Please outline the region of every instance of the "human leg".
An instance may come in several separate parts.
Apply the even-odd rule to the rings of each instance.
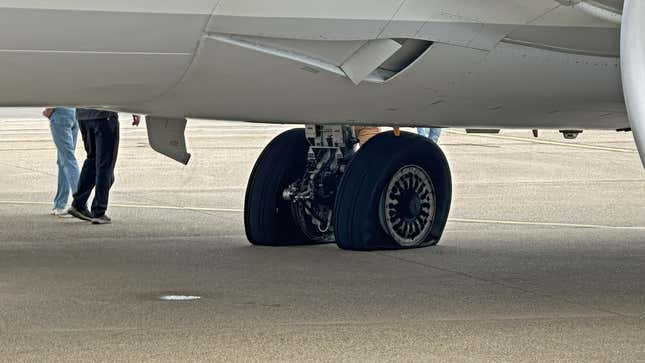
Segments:
[[[65,175],[65,172],[63,164],[61,160],[61,154],[58,150],[57,155],[57,164],[58,168],[57,183],[57,191],[54,200],[54,209],[61,210],[65,208],[67,204],[69,197],[69,191],[70,187],[67,179]]]
[[[429,138],[433,141],[433,142],[438,143],[440,137],[442,133],[442,129],[440,128],[430,128]]]
[[[79,122],[80,130],[87,156],[82,168],[78,182],[77,188],[72,206],[78,210],[87,210],[87,202],[93,188],[94,188],[96,179],[96,146],[95,121],[89,120],[84,120]]]
[[[417,128],[417,133],[421,136],[427,137],[431,140],[436,143],[438,142],[442,132],[442,128]]]
[[[99,218],[105,215],[108,205],[110,189],[114,181],[114,170],[117,158],[119,145],[119,123],[117,119],[109,119],[97,122],[96,153],[96,181],[95,196],[92,205],[92,214],[94,218]]]
[[[63,156],[66,134],[65,126],[60,120],[54,119],[50,121],[50,127],[54,143],[57,150],[57,164],[58,168],[57,183],[57,191],[54,200],[54,209],[61,210],[66,207],[69,196],[69,192],[70,186],[67,178],[65,174],[65,161]]]
[[[429,137],[430,129],[428,128],[424,128],[420,127],[416,129],[418,130],[417,131],[418,135],[426,137],[430,138]]]
[[[75,153],[77,144],[79,128],[78,122],[75,118],[70,121],[70,126],[68,129],[69,135],[68,140],[69,144],[65,150],[65,161],[66,159],[65,171],[72,193],[76,193],[80,177],[80,170]]]
[[[72,118],[59,118],[56,122],[60,123],[60,131],[57,143],[59,163],[62,167],[63,174],[65,178],[67,189],[67,193],[68,195],[71,188],[72,193],[76,193],[80,174],[79,166],[75,156],[75,151],[78,128],[76,120]],[[65,204],[67,200],[65,197]]]

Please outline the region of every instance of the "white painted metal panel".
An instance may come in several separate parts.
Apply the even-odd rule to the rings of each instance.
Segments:
[[[194,1],[112,0],[0,0],[0,102],[6,105],[61,104],[111,105],[122,109],[181,117],[190,116],[256,121],[337,123],[350,121],[398,125],[414,124],[480,127],[623,127],[627,125],[616,59],[569,54],[497,43],[506,32],[529,24],[554,28],[589,27],[597,31],[616,30],[586,15],[558,13],[565,6],[551,0],[323,0],[319,1],[283,0],[198,0]],[[180,79],[191,63],[193,52],[204,30],[260,37],[267,36],[329,42],[320,47],[330,64],[343,64],[344,51],[371,39],[406,36],[441,42],[405,72],[386,84],[352,84],[345,76],[328,72],[313,72],[295,59],[281,58],[206,37],[192,68]],[[348,40],[351,47],[330,45],[332,40]],[[318,52],[317,46],[303,48],[308,55]],[[213,9],[215,15],[205,24]]]
[[[138,0],[133,1],[115,0],[80,1],[74,0],[39,1],[35,0],[9,1],[0,0],[0,63],[0,105],[96,105],[125,107],[154,98],[175,85],[187,69],[217,0],[198,0],[189,2]]]
[[[183,53],[193,53],[210,15],[95,11],[65,10],[7,9],[0,8],[0,46],[0,50],[36,50],[75,51],[128,52]]]
[[[462,22],[519,25],[527,24],[560,5],[552,0],[496,0],[492,1],[470,0],[407,0],[393,20],[406,21],[439,22]]]
[[[154,98],[176,83],[191,61],[191,55],[131,54],[56,52],[0,52],[0,77],[2,90],[0,100],[0,105],[5,106],[76,105],[97,105],[125,107]]]
[[[367,77],[401,48],[401,44],[389,39],[379,39],[370,41],[364,45],[343,64],[341,68],[350,79],[357,85],[364,81]]]
[[[344,122],[389,125],[427,125],[500,128],[619,128],[627,126],[617,61],[571,55],[511,45],[502,45],[491,53],[467,48],[438,44],[433,45],[428,53],[405,72],[386,84],[363,84],[356,86],[343,77],[326,72],[313,73],[307,71],[296,61],[278,57],[206,38],[190,71],[180,85],[164,97],[143,106],[144,110],[170,115],[185,115],[191,117],[263,122],[309,123],[336,124]]]
[[[161,1],[155,0],[94,0],[90,1],[86,0],[0,0],[0,9],[6,8],[48,10],[94,11],[109,12],[129,12],[152,13],[175,14],[210,14],[213,8],[216,4],[218,0],[192,0],[188,1],[178,0]]]
[[[225,33],[282,38],[321,40],[368,40],[377,38],[405,0],[377,0],[373,1],[355,0],[330,0],[320,1],[278,0],[268,3],[264,0],[222,0],[216,10],[207,30],[214,33]]]
[[[609,23],[571,6],[561,6],[534,20],[530,25],[541,26],[562,26],[564,25],[574,27],[609,27],[614,28],[619,27],[615,24]]]
[[[363,0],[325,0],[313,1],[291,0],[273,0],[269,2],[265,0],[222,0],[216,11],[216,15],[248,17],[283,18],[316,18],[343,19],[390,20],[404,0],[374,0],[367,2]]]
[[[185,136],[185,130],[187,123],[187,119],[172,119],[161,117],[148,116],[146,119],[146,127],[148,134],[149,143],[152,149],[164,155],[185,165],[187,165],[192,155],[187,152]]]
[[[551,0],[513,1],[505,0],[490,1],[468,0],[436,0],[432,1],[422,0],[408,0],[397,13],[381,36],[386,37],[410,37],[421,38],[444,43],[468,46],[480,49],[490,49],[509,32],[518,26],[526,24],[546,13],[558,5]]]
[[[630,122],[643,164],[645,167],[645,6],[641,0],[625,0],[625,4],[622,29],[622,76],[624,84],[626,103],[629,114]]]
[[[241,36],[231,36],[230,38],[234,40],[238,40],[260,46],[277,50],[296,55],[300,55],[331,64],[338,67],[340,66],[366,43],[366,41],[334,41],[286,39],[282,38],[253,37]],[[228,35],[214,34],[212,36],[226,36]]]

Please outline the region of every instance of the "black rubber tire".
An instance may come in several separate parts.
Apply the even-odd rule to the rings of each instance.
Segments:
[[[350,164],[340,183],[336,198],[334,212],[334,225],[337,244],[342,249],[361,251],[403,249],[382,227],[379,216],[380,201],[383,192],[393,175],[401,168],[408,165],[416,165],[424,169],[430,177],[435,187],[437,208],[431,231],[426,241],[412,248],[432,246],[438,243],[444,231],[450,209],[452,196],[452,181],[449,165],[444,154],[438,146],[426,138],[414,134],[402,132],[397,138],[392,131],[380,134],[373,138],[360,149]]]
[[[246,235],[251,244],[266,246],[287,246],[309,244],[313,243],[305,235],[293,219],[290,202],[284,200],[282,194],[286,187],[304,175],[309,145],[306,138],[304,129],[293,129],[283,133],[275,138],[264,150],[257,161],[249,179],[245,197],[244,218]]]

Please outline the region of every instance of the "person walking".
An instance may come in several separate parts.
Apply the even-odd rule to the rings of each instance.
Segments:
[[[59,107],[57,108],[48,108],[43,111],[43,115],[49,119],[51,132],[57,150],[58,180],[57,191],[54,200],[54,207],[50,214],[55,216],[62,217],[68,215],[66,208],[70,193],[76,193],[80,173],[78,163],[75,156],[79,127],[75,114],[75,108],[69,108]]]
[[[116,112],[92,109],[83,109],[79,108],[76,112],[87,157],[83,165],[79,180],[77,192],[75,194],[69,213],[76,218],[98,224],[110,224],[111,220],[106,214],[109,198],[110,190],[114,182],[114,171],[117,159],[120,138],[118,114]],[[95,194],[90,211],[86,205],[93,189]],[[133,116],[133,125],[138,126],[140,120],[139,116]]]

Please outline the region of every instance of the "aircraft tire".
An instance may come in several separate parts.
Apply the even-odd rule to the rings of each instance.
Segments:
[[[387,132],[374,137],[360,149],[350,164],[339,185],[334,208],[334,225],[337,244],[342,249],[363,251],[376,250],[388,250],[425,247],[435,245],[439,242],[446,225],[450,208],[452,195],[452,183],[449,165],[441,149],[431,141],[418,135],[403,132],[400,136],[395,136],[393,132]],[[392,198],[403,198],[395,203]],[[405,185],[409,185],[409,190],[405,189]],[[400,208],[400,212],[391,208]]]
[[[246,235],[251,244],[265,246],[284,246],[308,244],[312,243],[304,234],[294,221],[291,211],[290,202],[284,200],[282,194],[286,187],[304,175],[309,144],[306,139],[304,129],[300,128],[287,131],[276,137],[264,150],[256,162],[248,183],[245,199],[244,218]]]

